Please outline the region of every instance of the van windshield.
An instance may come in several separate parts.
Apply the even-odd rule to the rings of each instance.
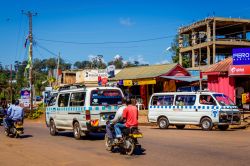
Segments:
[[[121,105],[122,103],[122,95],[120,91],[118,90],[93,90],[91,93],[91,105],[94,106],[100,106],[117,105]]]
[[[213,94],[213,95],[218,102],[221,106],[234,106],[235,105],[233,101],[227,96],[223,94]]]

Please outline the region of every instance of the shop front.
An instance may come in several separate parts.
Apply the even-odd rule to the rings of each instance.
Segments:
[[[123,89],[125,96],[130,98],[134,98],[136,99],[138,104],[142,105],[145,107],[147,107],[150,97],[153,93],[162,92],[175,92],[176,90],[176,85],[177,81],[176,80],[164,78],[164,76],[173,76],[177,77],[186,76],[190,76],[190,75],[187,70],[178,64],[164,64],[162,65],[156,65],[146,66],[134,67],[126,68],[119,72],[114,78],[110,79],[110,81],[117,81],[119,86]]]
[[[233,54],[232,63],[229,68],[228,71],[228,73],[229,77],[234,79],[235,81],[235,93],[236,101],[237,105],[243,108],[245,108],[249,110],[249,104],[250,104],[249,100],[242,101],[242,95],[245,96],[249,96],[246,94],[249,94],[250,90],[250,48],[236,48],[234,49],[233,50]]]

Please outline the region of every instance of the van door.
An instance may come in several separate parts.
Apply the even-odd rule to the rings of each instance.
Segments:
[[[72,92],[70,97],[69,108],[70,108],[68,112],[67,125],[68,127],[72,127],[73,121],[75,118],[79,122],[81,127],[86,127],[85,118],[84,119],[85,115],[84,108],[85,102],[86,92]]]
[[[218,107],[216,102],[212,96],[207,94],[201,94],[199,97],[199,101],[198,114],[199,118],[198,116],[198,122],[201,118],[201,117],[205,116],[212,117],[210,118],[214,121],[212,122],[218,122],[219,111],[219,107]]]
[[[193,95],[176,95],[174,110],[175,118],[175,122],[180,124],[185,123],[190,124],[195,123],[195,119],[197,112],[197,106],[195,105],[196,101],[196,96],[195,94]]]
[[[48,102],[48,107],[46,109],[45,120],[46,118],[46,125],[49,126],[50,120],[51,119],[56,119],[56,115],[57,103],[56,104],[57,98],[57,93],[56,93],[52,95]]]
[[[68,105],[69,101],[70,93],[61,93],[63,94],[59,94],[58,99],[58,103],[57,103],[58,105],[56,117],[55,121],[57,126],[57,127],[61,128],[59,127],[65,127],[67,126],[68,110],[69,110]]]
[[[91,114],[92,126],[96,127],[97,126],[104,126],[106,125],[106,121],[108,117],[108,115],[112,114],[116,114],[115,113],[122,104],[122,101],[123,95],[121,91],[117,89],[97,89],[91,91],[90,100],[90,104],[92,109],[90,112]]]
[[[148,116],[149,122],[157,122],[158,117],[162,116],[166,116],[168,119],[170,123],[176,120],[173,118],[175,118],[173,110],[174,99],[174,95],[170,94],[166,94],[168,95],[158,95],[152,96],[149,107],[149,111]]]

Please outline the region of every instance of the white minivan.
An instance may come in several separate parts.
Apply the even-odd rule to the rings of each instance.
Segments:
[[[227,130],[230,124],[240,124],[240,112],[235,104],[231,101],[229,97],[221,93],[201,91],[202,92],[176,92],[156,93],[151,96],[149,104],[148,120],[152,123],[157,123],[161,129],[170,127],[168,125],[175,125],[179,129],[183,129],[187,124],[192,125],[199,125],[204,130],[212,130],[213,126],[217,126],[221,130]]]
[[[81,87],[79,88],[72,88],[64,90],[59,90],[50,100],[49,105],[46,109],[46,123],[49,128],[51,135],[56,135],[59,131],[68,130],[73,130],[74,136],[78,140],[83,134],[87,134],[90,132],[98,132],[106,130],[105,129],[107,117],[115,113],[122,104],[123,93],[122,93],[121,89],[114,87]]]

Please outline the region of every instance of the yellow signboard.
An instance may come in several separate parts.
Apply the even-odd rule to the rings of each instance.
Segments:
[[[123,85],[126,86],[132,86],[133,84],[132,80],[123,80]]]
[[[138,81],[138,85],[143,85],[152,84],[156,84],[156,80],[152,79],[153,80],[144,80]]]

